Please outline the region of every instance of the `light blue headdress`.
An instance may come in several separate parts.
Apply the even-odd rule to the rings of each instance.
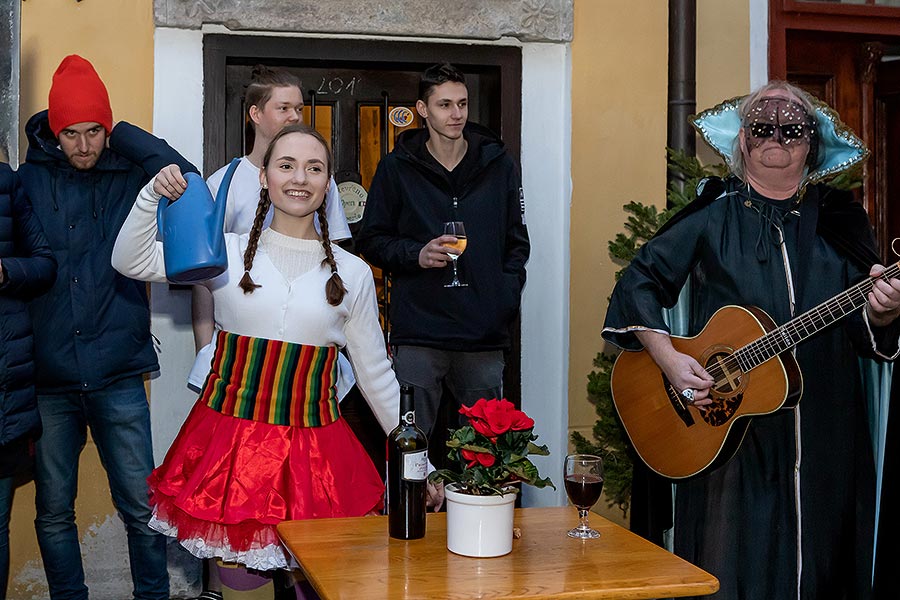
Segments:
[[[854,132],[841,121],[837,113],[827,105],[812,97],[817,124],[818,146],[817,164],[807,172],[800,184],[801,192],[807,185],[829,179],[864,161],[868,157],[869,153],[862,141]],[[735,147],[735,140],[741,127],[741,118],[738,108],[744,97],[735,97],[689,118],[692,124],[714,151],[722,157],[731,170],[734,166],[733,154]]]

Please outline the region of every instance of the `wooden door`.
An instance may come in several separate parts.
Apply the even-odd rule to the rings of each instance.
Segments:
[[[855,193],[858,200],[863,203],[874,226],[882,260],[895,263],[896,258],[890,248],[892,238],[900,236],[900,200],[896,194],[900,189],[900,174],[890,168],[900,157],[897,149],[900,142],[900,66],[888,56],[892,48],[900,47],[900,37],[813,31],[789,31],[787,37],[787,79],[801,86],[837,110],[843,121],[861,137],[872,154],[860,173],[863,185]]]
[[[900,236],[900,171],[897,167],[900,163],[900,62],[893,60],[885,61],[881,60],[875,70],[874,93],[875,111],[874,128],[875,132],[874,155],[874,190],[880,218],[878,232],[885,264],[897,261],[897,256],[892,249],[892,242]]]
[[[266,37],[212,35],[204,36],[204,147],[206,172],[211,172],[231,157],[246,153],[249,140],[243,92],[255,63],[288,70],[302,80],[305,101],[304,120],[331,141],[335,162],[335,175],[351,230],[355,234],[363,215],[365,198],[379,160],[393,148],[397,136],[404,130],[421,125],[414,109],[420,73],[429,65],[444,61],[455,63],[465,74],[470,97],[469,119],[500,133],[510,153],[517,159],[520,153],[521,49],[511,47]],[[384,434],[357,390],[341,403],[342,412],[380,470],[384,469]],[[517,321],[513,326],[511,348],[506,357],[504,392],[509,400],[520,406],[520,327]],[[446,396],[434,432],[458,426],[453,402]],[[439,467],[446,454],[443,439],[432,439],[432,462]],[[383,285],[380,270],[374,269],[383,310],[389,298],[389,286]],[[388,118],[392,110],[399,107],[411,109],[411,122]]]

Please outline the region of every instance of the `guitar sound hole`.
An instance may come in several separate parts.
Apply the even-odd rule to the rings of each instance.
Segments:
[[[741,387],[744,374],[731,352],[723,351],[714,353],[705,360],[705,368],[715,380],[711,395],[714,402],[704,411],[700,411],[701,418],[708,424],[712,426],[721,426],[727,424],[737,412],[743,400],[743,393],[739,391]]]
[[[715,379],[714,390],[722,395],[729,395],[735,393],[740,388],[744,374],[733,355],[728,352],[717,352],[708,357],[704,366],[707,372]]]

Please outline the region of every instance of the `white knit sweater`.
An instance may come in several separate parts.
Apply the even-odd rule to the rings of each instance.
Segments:
[[[225,233],[229,267],[221,276],[204,283],[214,294],[216,328],[236,334],[317,346],[335,346],[347,349],[358,385],[385,432],[390,432],[396,424],[399,411],[399,387],[387,356],[379,323],[374,283],[371,271],[366,262],[332,244],[339,273],[348,291],[339,307],[329,305],[325,296],[325,284],[332,273],[320,264],[325,252],[320,242],[269,234],[258,248],[251,271],[254,282],[263,286],[246,295],[238,285],[243,273],[243,255],[249,236]],[[160,196],[153,191],[152,179],[140,193],[116,240],[112,255],[112,266],[125,276],[144,281],[166,282],[162,242],[157,241],[156,211]],[[290,259],[290,253],[295,253],[297,272],[306,271],[293,278],[286,277],[273,263],[270,250],[284,269]]]

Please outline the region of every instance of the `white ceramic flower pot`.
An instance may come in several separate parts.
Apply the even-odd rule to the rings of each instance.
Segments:
[[[447,546],[450,551],[461,555],[475,557],[494,557],[508,554],[512,548],[514,505],[517,491],[513,489],[502,496],[477,496],[458,492],[453,484],[445,486],[447,505]]]

